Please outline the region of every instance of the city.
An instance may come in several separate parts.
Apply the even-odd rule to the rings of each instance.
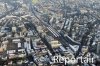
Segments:
[[[0,0],[0,66],[100,66],[100,1],[98,0]]]

